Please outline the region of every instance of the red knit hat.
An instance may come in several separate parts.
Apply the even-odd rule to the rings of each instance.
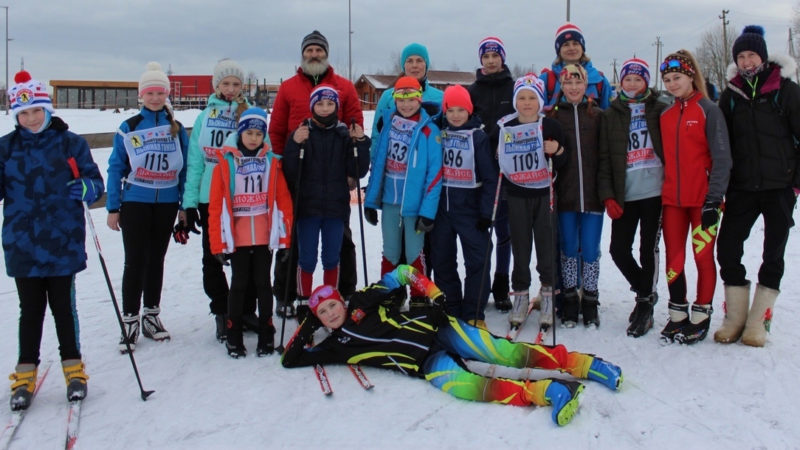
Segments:
[[[333,286],[327,285],[321,285],[314,290],[309,298],[308,303],[309,308],[316,317],[318,308],[324,301],[331,300],[335,300],[341,302],[344,306],[344,301],[339,292]]]
[[[462,85],[454,85],[446,88],[443,99],[442,106],[442,111],[445,112],[452,107],[461,107],[467,110],[469,114],[473,114],[473,105],[468,91]]]

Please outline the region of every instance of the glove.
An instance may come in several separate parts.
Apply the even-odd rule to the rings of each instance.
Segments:
[[[220,253],[221,254],[214,254],[213,256],[221,265],[225,266],[229,266],[230,264],[226,259],[224,254]]]
[[[620,218],[623,214],[623,208],[613,198],[609,198],[605,200],[604,199],[604,203],[607,213],[610,218],[615,220]]]
[[[477,222],[476,226],[479,231],[484,232],[488,231],[489,228],[492,224],[492,219],[488,218],[480,217]]]
[[[82,178],[78,178],[66,183],[69,188],[69,197],[72,199],[82,201],[92,204],[99,198],[103,191],[96,186],[91,179]]]
[[[188,242],[189,236],[187,227],[184,226],[183,222],[179,221],[174,227],[173,232],[173,238],[175,242],[184,245]]]
[[[186,230],[191,232],[195,234],[200,234],[200,230],[196,227],[201,225],[199,214],[197,208],[188,208],[184,210],[186,217]]]
[[[719,203],[715,202],[706,202],[703,207],[701,219],[702,229],[706,230],[715,226],[716,226],[719,220]]]
[[[421,216],[419,216],[416,222],[415,229],[417,233],[422,233],[429,232],[433,229],[434,225],[434,220]]]
[[[364,216],[366,221],[370,224],[374,226],[378,225],[378,217],[377,210],[373,208],[365,208],[364,211]]]

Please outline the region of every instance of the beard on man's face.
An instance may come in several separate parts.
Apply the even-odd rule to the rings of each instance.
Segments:
[[[327,58],[310,58],[308,59],[304,59],[301,64],[301,67],[304,73],[313,76],[317,76],[322,74],[329,68],[329,63]]]

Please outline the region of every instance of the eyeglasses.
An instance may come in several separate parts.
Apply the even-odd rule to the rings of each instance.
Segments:
[[[671,59],[663,62],[660,66],[660,71],[663,72],[668,69],[682,69],[694,75],[695,70],[685,62],[681,60],[677,59]]]
[[[326,300],[333,295],[334,291],[333,287],[329,285],[323,285],[313,292],[308,301],[308,305],[310,309],[315,310],[319,305],[322,301]]]

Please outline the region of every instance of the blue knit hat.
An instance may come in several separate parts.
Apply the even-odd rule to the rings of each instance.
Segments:
[[[320,85],[311,92],[310,97],[310,102],[309,106],[313,113],[314,105],[321,100],[325,99],[333,101],[338,109],[340,105],[339,100],[338,92],[332,86],[326,85]]]
[[[264,109],[256,107],[251,107],[243,112],[238,123],[237,131],[240,136],[245,131],[251,129],[256,129],[262,132],[266,137],[267,131],[267,115]]]
[[[423,45],[418,43],[411,43],[405,47],[402,51],[399,63],[401,68],[404,68],[405,61],[411,56],[415,55],[423,58],[426,64],[426,74],[430,67],[430,62],[427,48]]]

